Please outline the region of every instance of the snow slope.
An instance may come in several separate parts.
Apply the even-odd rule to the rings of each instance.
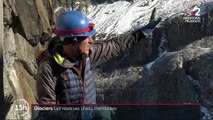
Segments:
[[[125,1],[121,1],[115,2],[111,4],[101,4],[97,6],[91,6],[89,12],[88,16],[91,20],[91,21],[95,23],[95,30],[96,28],[98,34],[100,33],[104,33],[108,35],[119,34],[132,29],[137,28],[144,25],[148,23],[150,15],[151,15],[151,12],[156,6],[157,10],[156,17],[160,17],[164,20],[178,14],[182,14],[183,13],[189,15],[190,11],[192,10],[194,5],[202,6],[204,3],[208,2],[212,2],[213,0],[134,0],[134,2],[132,3]]]

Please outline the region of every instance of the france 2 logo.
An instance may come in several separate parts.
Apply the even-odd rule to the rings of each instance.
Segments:
[[[193,7],[191,11],[190,10],[190,15],[193,16],[200,16],[201,15],[200,12],[200,8],[196,5],[194,6]]]

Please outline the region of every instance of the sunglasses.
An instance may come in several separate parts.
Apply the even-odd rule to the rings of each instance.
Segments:
[[[67,37],[62,41],[62,45],[67,45],[72,44],[78,42],[80,42],[86,39],[88,37]]]

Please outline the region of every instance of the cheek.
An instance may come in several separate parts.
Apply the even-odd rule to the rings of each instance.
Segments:
[[[80,48],[82,52],[87,52],[89,48],[89,47],[86,43],[82,43]]]

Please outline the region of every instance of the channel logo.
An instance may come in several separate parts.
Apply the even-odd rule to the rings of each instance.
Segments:
[[[13,106],[15,110],[16,111],[17,111],[20,116],[24,116],[28,114],[29,112],[29,106],[28,102],[24,99],[19,99],[14,102],[14,106]]]
[[[196,5],[195,4],[190,12],[190,16],[200,16],[201,15],[200,12],[200,8]]]
[[[200,14],[201,10],[198,5],[193,5],[189,12],[189,14],[187,14],[187,15],[183,17],[183,19],[185,22],[186,23],[201,23],[201,12]]]

